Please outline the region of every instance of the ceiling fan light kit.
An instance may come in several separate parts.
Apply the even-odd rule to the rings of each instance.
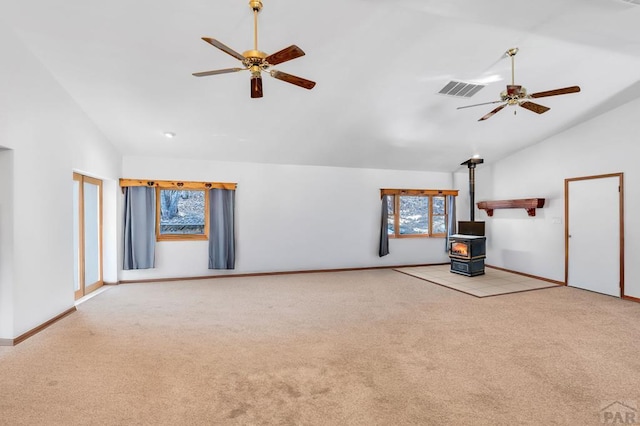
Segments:
[[[506,51],[506,55],[511,58],[511,84],[506,86],[506,89],[500,93],[500,100],[459,107],[456,109],[460,109],[498,103],[503,103],[479,119],[478,121],[484,121],[493,116],[507,106],[519,106],[533,112],[540,114],[547,112],[550,108],[530,101],[530,99],[580,92],[580,86],[573,86],[541,92],[537,92],[529,95],[525,87],[515,84],[515,56],[519,50],[518,48],[512,48]]]
[[[263,97],[262,79],[262,72],[266,72],[272,77],[309,90],[315,86],[316,82],[272,69],[271,67],[305,55],[304,51],[294,44],[270,55],[258,49],[258,14],[263,6],[261,0],[250,0],[249,5],[253,12],[254,16],[254,48],[246,51],[241,54],[225,45],[217,40],[209,37],[201,37],[204,41],[241,61],[243,68],[230,68],[201,72],[193,73],[194,76],[199,77],[230,73],[247,70],[250,71],[251,76],[250,80],[251,84],[251,98],[259,98]]]

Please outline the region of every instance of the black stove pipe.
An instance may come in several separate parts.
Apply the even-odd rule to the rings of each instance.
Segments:
[[[469,182],[470,204],[470,221],[473,222],[475,221],[475,169],[477,164],[481,164],[485,161],[480,158],[472,158],[460,164],[462,165],[467,165],[469,172]]]

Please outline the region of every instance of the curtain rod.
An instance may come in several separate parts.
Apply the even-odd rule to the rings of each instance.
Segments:
[[[156,187],[166,189],[180,189],[185,190],[187,189],[194,190],[221,189],[236,190],[237,186],[237,183],[218,182],[206,182],[184,181],[152,180],[128,179],[121,178],[119,181],[121,187],[145,186],[146,187]]]
[[[396,189],[380,188],[381,195],[450,195],[457,196],[459,191],[457,190],[448,190],[426,189]]]

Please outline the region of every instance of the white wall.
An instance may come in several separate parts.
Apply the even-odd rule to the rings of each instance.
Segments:
[[[14,272],[9,284],[12,294],[12,325],[6,329],[0,329],[0,338],[12,339],[62,313],[74,305],[73,270],[72,170],[84,170],[115,181],[119,175],[121,158],[74,101],[6,26],[0,26],[0,49],[3,53],[3,64],[0,73],[0,144],[13,150],[13,189],[13,242],[2,237],[2,246],[9,244],[14,259],[0,258],[0,269],[8,268]],[[108,203],[114,206],[117,201],[116,188],[112,185]],[[112,270],[110,275],[114,276],[118,273]]]
[[[118,282],[118,256],[121,249],[118,238],[121,232],[122,216],[119,203],[120,199],[121,191],[118,180],[102,177],[103,181],[103,281],[108,284],[114,284]]]
[[[237,242],[236,269],[232,271],[212,271],[207,269],[208,259],[207,242],[187,242],[165,241],[156,243],[156,269],[120,272],[120,279],[124,280],[211,275],[225,273],[244,273],[366,267],[447,262],[448,258],[445,252],[443,239],[390,239],[390,255],[382,258],[378,257],[378,246],[381,204],[379,188],[411,188],[452,189],[452,173],[446,173],[316,167],[160,159],[136,157],[124,157],[122,177],[136,179],[237,182],[236,203],[236,232]]]
[[[626,295],[640,298],[640,265],[634,260],[640,258],[640,225],[636,212],[640,211],[640,173],[638,169],[640,122],[638,115],[640,100],[635,100],[618,108],[525,150],[521,151],[490,166],[479,166],[476,175],[477,201],[495,199],[546,198],[545,208],[537,209],[536,217],[529,217],[524,209],[494,210],[494,217],[488,218],[485,212],[476,210],[476,219],[487,221],[488,247],[487,264],[536,275],[564,282],[564,179],[578,177],[623,172],[625,184],[625,255],[626,259],[625,282]]]
[[[469,180],[469,173],[467,167],[465,166],[461,170],[453,174],[453,188],[460,190],[456,202],[456,217],[457,221],[466,221],[470,220],[470,203]],[[475,221],[483,220],[483,218],[479,218],[476,213]]]

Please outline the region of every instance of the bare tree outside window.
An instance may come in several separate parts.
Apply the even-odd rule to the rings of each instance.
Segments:
[[[206,204],[205,200],[206,196],[205,191],[201,190],[186,190],[160,189],[160,221],[159,236],[168,235],[176,236],[185,235],[205,235]]]

